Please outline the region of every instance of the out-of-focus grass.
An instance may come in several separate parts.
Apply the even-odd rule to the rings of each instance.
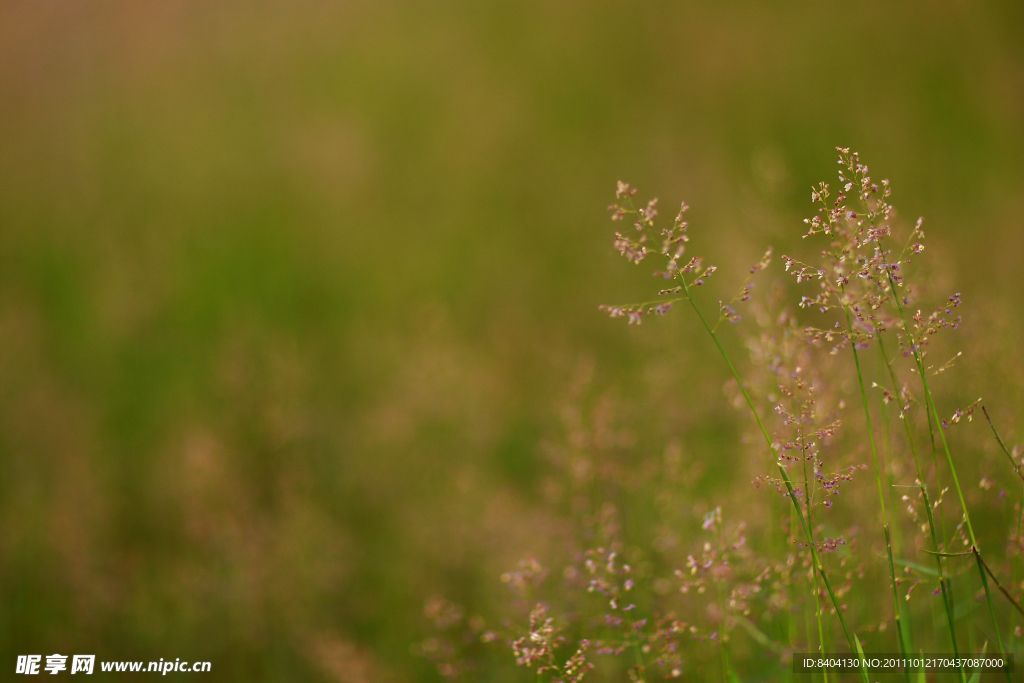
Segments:
[[[757,3],[326,3],[306,1],[257,5],[8,2],[0,10],[0,641],[5,662],[20,653],[93,652],[107,659],[209,658],[219,680],[403,680],[434,675],[408,648],[423,632],[422,601],[439,592],[475,605],[496,601],[496,574],[527,549],[538,552],[558,534],[543,501],[544,462],[537,445],[557,424],[556,406],[582,356],[592,358],[600,384],[662,411],[641,446],[658,453],[671,435],[688,437],[687,454],[698,459],[733,441],[730,424],[710,428],[702,419],[723,404],[720,372],[704,368],[707,348],[675,321],[630,336],[595,312],[597,305],[644,289],[610,254],[604,206],[620,176],[671,201],[690,200],[694,225],[734,248],[707,255],[735,273],[767,244],[794,245],[811,182],[830,175],[831,148],[849,144],[893,178],[902,210],[927,215],[930,241],[955,267],[937,277],[985,304],[969,325],[1000,317],[1008,347],[1019,339],[1023,128],[1024,59],[1019,2],[765,6]],[[711,475],[703,490],[729,483]]]

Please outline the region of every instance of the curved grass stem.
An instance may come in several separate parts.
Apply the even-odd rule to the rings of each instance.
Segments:
[[[884,492],[876,444],[863,375],[856,344],[852,337],[854,333],[852,320],[848,304],[844,302],[843,307],[846,316],[851,346],[853,353],[864,411],[873,462],[885,539],[893,601],[895,621],[901,656],[905,659],[908,651],[908,647],[900,614],[900,608],[893,559],[891,537],[887,517]],[[909,667],[904,667],[905,680],[910,681],[910,672]]]
[[[1020,478],[1024,481],[1024,473],[1014,459],[1011,453],[1003,440],[999,434],[986,408],[983,404],[981,407],[983,412],[994,435],[1002,450],[1010,462],[1011,466]]]
[[[825,644],[821,610],[820,605],[818,583],[817,575],[813,566],[811,573],[813,581],[813,586],[815,602],[815,614],[818,628],[819,646],[819,652],[824,658],[825,650]],[[813,546],[813,523],[811,515],[812,495],[810,480],[807,473],[807,461],[806,456],[802,456],[806,503],[807,509],[807,517],[808,525],[811,530],[811,542]],[[823,683],[828,683],[828,670],[823,668],[822,673],[823,679]],[[801,452],[804,452],[803,434],[801,429]]]
[[[736,677],[731,666],[728,648],[729,636],[728,621],[726,616],[724,595],[721,584],[715,580],[715,586],[719,610],[722,620],[720,644],[720,648],[723,671],[723,679],[724,683],[729,683]],[[719,522],[717,531],[718,541],[718,545],[721,550],[722,546],[721,524]]]
[[[989,587],[988,577],[983,566],[969,513],[944,431],[939,427],[938,432],[962,510],[971,545],[975,550],[977,564],[1000,652],[1005,651]],[[904,329],[920,375],[927,404],[936,425],[942,424],[928,383],[926,369],[916,343],[911,333],[904,308],[897,295],[891,272],[887,272],[891,294],[900,313]],[[1006,671],[1007,680],[1012,681],[1009,671]]]
[[[843,609],[837,598],[822,564],[813,542],[813,536],[801,509],[789,474],[781,462],[776,448],[753,402],[731,360],[712,327],[710,326],[691,295],[688,285],[684,278],[682,282],[685,295],[706,330],[711,337],[734,377],[747,404],[753,414],[763,436],[775,460],[808,542],[812,558],[812,563],[820,576],[832,603],[852,652],[857,652],[857,646],[843,615]],[[862,679],[867,683],[868,679],[866,670],[862,667],[861,672]]]
[[[1021,510],[1018,515],[1016,533],[1014,540],[1017,552],[1014,561],[1012,578],[1014,590],[1019,585],[1017,581],[1020,555],[1021,551],[1021,527],[1024,520],[1024,495],[1022,495]],[[1016,473],[1024,481],[1024,474],[998,432],[984,404],[982,410],[999,445]],[[1020,607],[1009,593],[999,585],[993,574],[988,570],[993,580],[1011,602],[1021,611]],[[1015,636],[1011,634],[1011,650]]]
[[[908,420],[905,416],[901,416],[901,421],[904,425],[908,443],[914,462],[917,478],[917,482],[921,492],[933,548],[935,553],[941,552],[932,506],[917,452],[912,430]],[[950,581],[945,573],[941,556],[936,555],[936,562],[942,598],[954,654],[959,659],[959,651],[956,637]],[[892,363],[887,355],[881,335],[876,338],[892,384],[894,395],[899,395],[898,383]],[[966,676],[962,668],[959,671],[962,682],[966,683]]]

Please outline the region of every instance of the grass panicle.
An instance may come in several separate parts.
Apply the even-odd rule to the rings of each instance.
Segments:
[[[582,391],[567,414],[565,444],[548,447],[553,470],[546,491],[566,509],[567,550],[546,565],[529,555],[501,578],[511,591],[508,607],[486,619],[445,600],[429,604],[427,614],[440,633],[417,647],[447,680],[469,680],[480,672],[478,648],[503,643],[517,666],[528,668],[537,681],[696,679],[733,683],[773,662],[772,676],[795,681],[790,662],[796,652],[831,653],[840,632],[848,653],[949,651],[957,657],[1006,648],[1001,629],[1007,620],[1024,617],[1018,592],[1024,498],[1009,525],[1015,527],[1011,581],[998,578],[1010,561],[979,543],[970,506],[989,502],[965,492],[948,427],[971,415],[978,402],[943,422],[930,379],[953,366],[929,367],[926,360],[931,344],[962,325],[960,293],[950,296],[927,315],[909,308],[919,293],[911,267],[925,253],[923,221],[908,227],[901,242],[888,180],[874,181],[857,154],[839,147],[839,186],[819,182],[810,193],[816,210],[802,236],[817,247],[814,259],[782,254],[782,277],[762,285],[774,253],[768,248],[712,316],[705,305],[721,279],[718,268],[691,254],[686,202],[663,227],[657,198],[638,203],[636,189],[620,181],[609,209],[617,226],[613,246],[632,265],[660,258],[653,275],[663,281],[655,297],[638,304],[601,305],[599,309],[634,326],[679,307],[690,309],[726,368],[725,397],[746,414],[737,457],[724,452],[707,462],[686,454],[687,432],[674,438],[657,467],[633,449],[636,439],[611,424],[607,403],[598,401],[587,415]],[[706,501],[702,481],[708,477],[738,481],[745,471],[754,488],[768,492],[767,512],[753,521],[759,532],[748,542],[748,521],[727,516],[729,500]],[[984,406],[980,406],[1015,479],[1024,483],[1024,472]],[[943,480],[949,480],[961,513],[957,525],[947,534]],[[722,332],[728,327],[747,348],[750,363],[741,363]],[[881,428],[877,430],[869,393],[880,392]],[[855,475],[871,469],[875,485],[861,487]],[[972,596],[973,570],[960,560],[974,561],[981,590]],[[846,401],[859,403],[857,419],[845,419]],[[925,434],[932,445],[931,464],[919,450]],[[922,680],[923,672],[906,666],[903,680]],[[823,669],[818,678],[827,683],[840,674]],[[866,683],[873,679],[863,666],[858,676]],[[890,502],[899,494],[906,514]],[[958,670],[961,683],[968,683],[968,670]],[[749,505],[749,493],[732,488]],[[893,413],[904,427],[892,430]],[[992,585],[1006,600],[993,600]]]

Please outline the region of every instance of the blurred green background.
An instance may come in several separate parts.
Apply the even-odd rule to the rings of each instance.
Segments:
[[[690,203],[695,242],[734,282],[769,243],[783,250],[798,244],[812,182],[835,179],[834,146],[850,146],[895,187],[894,203],[911,219],[923,213],[930,246],[947,265],[940,276],[973,304],[968,322],[1019,349],[1024,249],[1024,5],[1018,2],[504,2],[30,2],[0,3],[0,661],[25,653],[92,652],[105,659],[210,659],[216,680],[436,681],[434,669],[409,649],[429,632],[423,601],[444,594],[474,606],[497,600],[498,576],[526,551],[541,552],[557,519],[544,503],[546,465],[539,444],[559,431],[558,403],[584,368],[623,401],[651,450],[684,435],[697,458],[732,440],[733,414],[712,420],[725,376],[696,330],[674,318],[630,330],[598,313],[597,304],[643,297],[651,282],[614,255],[605,208],[620,177],[662,198],[665,214],[682,198]],[[976,370],[1020,406],[1019,366],[996,371],[980,361]]]

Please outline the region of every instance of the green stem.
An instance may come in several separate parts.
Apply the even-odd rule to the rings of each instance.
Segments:
[[[1017,580],[1021,546],[1021,524],[1024,519],[1024,495],[1022,495],[1020,514],[1018,516],[1016,535],[1015,540],[1016,552],[1014,560],[1012,589],[1016,592],[1018,585]],[[1024,480],[1024,475],[997,430],[984,404],[982,410],[999,445],[1017,474]],[[1010,600],[1016,605],[1016,603],[1006,590],[1000,587]],[[1011,650],[1013,647],[1015,637],[1012,633],[1010,638]]]
[[[1014,470],[1021,479],[1024,480],[1024,475],[1014,459],[1012,455],[996,429],[994,424],[984,405],[982,405],[982,410],[999,445],[1009,461]]]
[[[853,336],[854,332],[849,307],[844,301],[843,308],[846,316],[850,338],[850,343],[854,358],[867,427],[873,462],[880,505],[888,562],[894,609],[894,615],[901,654],[905,660],[907,654],[907,646],[900,615],[900,608],[893,560],[891,538],[887,518],[884,492],[874,433],[862,371],[856,346]],[[909,667],[904,667],[906,681],[910,682],[910,674]],[[845,287],[842,292],[845,296]]]
[[[805,486],[805,492],[807,511],[807,518],[808,524],[811,530],[811,543],[813,547],[813,523],[811,515],[812,495],[811,483],[807,473],[807,459],[805,454],[802,429],[801,430],[801,448],[803,469]],[[825,645],[819,596],[817,577],[813,565],[811,572],[813,582],[813,586],[815,601],[815,614],[817,622],[819,641],[819,651],[824,658]],[[826,668],[823,668],[822,673],[823,679],[823,683],[828,683],[828,673]]]
[[[922,382],[927,404],[930,409],[936,425],[940,427],[938,431],[957,494],[961,505],[964,518],[972,547],[976,549],[978,546],[969,514],[956,471],[948,444],[927,379],[926,370],[916,344],[911,334],[904,309],[897,296],[891,274],[887,272],[891,293],[901,315],[905,332],[916,362]],[[979,556],[977,564],[994,628],[997,642],[1001,652],[1005,652],[998,623],[988,584],[988,578],[985,572]],[[1007,679],[1011,681],[1010,673],[1006,671]]]
[[[841,605],[836,597],[814,545],[810,529],[807,524],[795,494],[791,479],[781,461],[776,448],[750,396],[722,344],[693,299],[685,279],[681,279],[686,297],[706,330],[711,337],[730,370],[748,406],[753,414],[763,436],[776,461],[777,465],[808,541],[813,563],[821,577],[834,607],[852,652],[858,651],[855,642],[846,624]],[[862,668],[861,672],[863,680],[867,683],[868,679],[866,670]]]
[[[1004,597],[1011,603],[1018,612],[1024,615],[1024,609],[1020,606],[1009,592],[999,582],[997,577],[988,565],[984,561],[977,549],[972,547],[972,552],[985,571],[999,590],[1003,593]]]
[[[917,476],[917,482],[921,491],[931,538],[935,553],[941,553],[941,548],[939,542],[931,504],[917,452],[910,423],[906,416],[902,416],[901,421],[904,425],[907,438],[914,462]],[[936,555],[936,561],[943,601],[953,649],[955,656],[959,659],[959,654],[956,637],[950,581],[945,575],[941,556]],[[899,395],[898,382],[891,362],[885,350],[882,337],[876,337],[892,383],[894,395]],[[966,682],[966,677],[964,671],[960,669],[961,680]]]
[[[720,632],[720,648],[723,670],[723,679],[724,683],[729,683],[731,670],[728,648],[728,643],[729,635],[725,607],[725,602],[721,582],[715,581],[715,586],[719,609],[722,621]],[[718,524],[717,534],[718,540],[719,552],[723,552],[723,546],[721,536],[721,524]]]
[[[1022,490],[1022,495],[1017,524],[1016,536],[1015,540],[1016,552],[1014,560],[1013,575],[1013,589],[1015,593],[1019,588],[1018,577],[1019,562],[1022,549],[1021,539],[1022,525],[1024,522],[1024,490]],[[1011,644],[1012,646],[1014,636],[1011,636]]]
[[[634,640],[632,643],[640,675],[640,683],[645,683],[646,677],[646,670],[638,640]]]

